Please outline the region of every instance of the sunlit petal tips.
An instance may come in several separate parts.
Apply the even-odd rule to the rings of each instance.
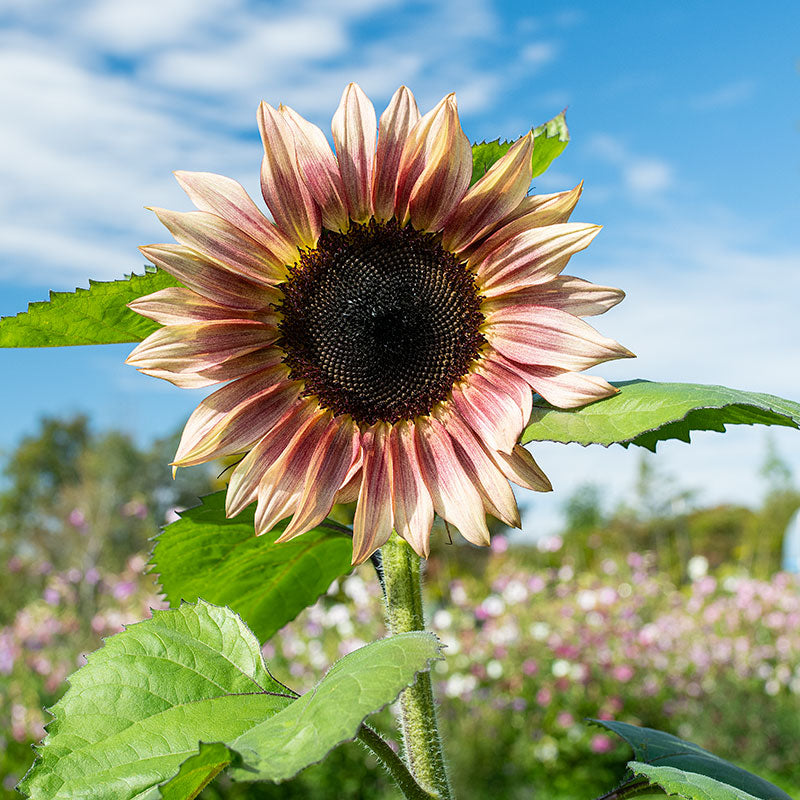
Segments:
[[[519,439],[531,412],[534,391],[554,405],[571,409],[615,393],[613,385],[581,371],[604,361],[633,355],[581,319],[602,314],[625,297],[620,290],[561,274],[568,261],[595,238],[600,226],[568,222],[583,187],[552,195],[529,195],[533,135],[522,136],[471,188],[472,154],[452,93],[421,117],[411,90],[399,88],[377,122],[373,104],[356,83],[346,86],[332,123],[333,150],[322,130],[288,107],[260,104],[257,117],[264,148],[260,182],[267,209],[263,212],[235,180],[210,173],[176,172],[197,212],[154,211],[179,243],[142,246],[144,255],[183,284],[131,301],[129,308],[163,326],[137,346],[127,360],[144,373],[190,389],[222,384],[199,405],[187,422],[173,464],[180,468],[239,453],[229,477],[225,512],[232,517],[255,502],[255,533],[264,534],[286,519],[279,542],[300,536],[323,521],[335,503],[354,502],[353,563],[363,562],[396,531],[420,556],[428,557],[435,513],[475,545],[489,544],[488,514],[513,527],[521,521],[509,481],[535,491],[549,491],[552,485]]]

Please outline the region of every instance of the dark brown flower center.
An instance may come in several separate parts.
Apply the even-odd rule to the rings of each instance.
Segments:
[[[466,266],[441,247],[436,236],[390,222],[382,225],[373,221],[366,225],[354,225],[346,234],[323,231],[316,249],[304,253],[281,288],[285,297],[278,309],[282,314],[279,345],[284,349],[292,377],[304,381],[308,393],[318,396],[321,404],[337,413],[347,413],[360,422],[371,424],[381,419],[390,423],[428,413],[469,369],[485,339],[479,331],[483,318],[473,275]]]

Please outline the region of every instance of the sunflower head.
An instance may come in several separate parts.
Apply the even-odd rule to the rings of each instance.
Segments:
[[[600,227],[568,221],[582,189],[529,197],[533,135],[524,136],[471,187],[472,150],[460,126],[454,94],[421,116],[411,91],[401,86],[379,120],[362,89],[350,83],[331,122],[334,152],[322,131],[289,107],[261,104],[257,117],[264,147],[261,175],[262,194],[273,219],[266,217],[236,181],[210,173],[175,173],[198,211],[181,212],[153,209],[178,242],[140,248],[147,258],[183,283],[131,302],[130,308],[164,326],[138,345],[127,360],[142,371],[187,388],[224,384],[202,402],[186,425],[173,465],[186,466],[237,453],[244,455],[232,472],[225,507],[230,517],[256,501],[256,534],[291,516],[281,540],[299,535],[321,522],[336,502],[355,502],[353,561],[364,561],[395,531],[426,557],[434,512],[453,525],[473,544],[488,544],[487,513],[514,527],[520,518],[509,481],[541,492],[551,484],[518,439],[530,413],[533,390],[558,407],[577,407],[615,392],[607,382],[582,371],[600,362],[633,354],[595,331],[582,318],[604,312],[622,299],[622,292],[561,274],[571,256],[588,245]]]

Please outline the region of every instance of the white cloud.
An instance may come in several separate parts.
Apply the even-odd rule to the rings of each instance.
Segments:
[[[745,103],[755,95],[757,84],[753,79],[743,79],[719,87],[705,93],[699,94],[692,98],[690,102],[695,109],[702,110],[714,110],[734,107]]]
[[[532,43],[523,48],[520,55],[523,60],[534,66],[541,66],[551,62],[557,57],[558,52],[558,48],[553,42],[538,42]]]
[[[641,197],[658,195],[673,186],[674,172],[672,166],[662,159],[649,156],[641,156],[631,151],[618,138],[604,134],[596,134],[589,140],[588,147],[597,158],[616,167],[619,171],[619,177],[625,189],[632,194]]]

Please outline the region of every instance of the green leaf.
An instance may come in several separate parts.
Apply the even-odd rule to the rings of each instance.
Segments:
[[[123,279],[108,282],[90,281],[90,289],[77,288],[75,292],[51,292],[49,301],[30,303],[27,311],[0,319],[0,347],[15,348],[63,346],[139,342],[159,327],[156,323],[137,314],[126,307],[127,303],[136,298],[165,288],[181,285],[164,271],[148,269],[144,275],[132,275]]]
[[[535,139],[534,150],[532,158],[532,177],[534,178],[545,172],[553,161],[563,152],[569,142],[569,133],[565,117],[565,110],[549,121],[533,129]],[[493,141],[474,144],[472,148],[473,158],[473,172],[471,181],[472,185],[487,172],[491,166],[507,152],[512,143],[508,141],[501,142],[499,138]]]
[[[691,800],[790,800],[790,796],[769,782],[719,757],[696,745],[664,732],[621,722],[604,720],[589,720],[621,736],[633,748],[635,759],[627,765],[634,774],[641,775],[671,793],[676,793]],[[661,781],[666,780],[669,786]]]
[[[324,757],[333,747],[356,736],[363,720],[392,701],[441,655],[439,642],[431,633],[411,632],[375,642],[340,659],[313,690],[300,698],[270,675],[263,661],[257,640],[233,611],[201,602],[155,613],[152,619],[133,625],[109,639],[70,680],[70,688],[52,710],[54,717],[35,763],[18,788],[36,800],[79,797],[95,800],[184,800],[194,795],[227,765],[240,780],[283,780]]]
[[[547,170],[552,162],[563,152],[570,140],[569,132],[566,122],[566,109],[554,118],[534,129],[535,143],[532,159],[532,178],[536,178]]]
[[[106,798],[113,800],[158,798],[158,785],[178,773],[184,761],[198,752],[199,742],[228,742],[287,706],[297,695],[273,678],[264,665],[258,641],[234,612],[201,602],[196,605],[185,604],[176,610],[155,611],[152,619],[134,625],[107,640],[104,647],[90,656],[87,664],[70,677],[70,688],[50,712],[54,715],[36,761],[19,789],[37,800],[69,797]],[[187,768],[197,770],[197,760]],[[217,767],[206,763],[207,772]]]
[[[233,761],[233,755],[227,747],[220,743],[207,744],[201,741],[198,753],[192,756],[181,764],[178,774],[160,787],[161,796],[162,800],[192,800],[225,768]]]
[[[326,591],[334,579],[351,572],[352,540],[341,526],[327,522],[301,536],[282,544],[275,544],[286,523],[261,536],[255,537],[253,506],[232,519],[225,518],[225,491],[204,497],[200,505],[181,513],[181,519],[167,526],[158,538],[151,561],[170,604],[177,604],[180,600],[193,601],[200,597],[215,604],[228,606],[241,615],[262,642],[266,640]]]
[[[364,718],[394,701],[403,689],[413,683],[417,673],[429,669],[432,662],[441,659],[441,646],[433,633],[411,632],[396,635],[370,644],[345,656],[334,664],[319,684],[278,714],[244,733],[229,744],[242,756],[242,764],[231,768],[231,776],[240,781],[266,780],[282,781],[290,778],[306,767],[321,760],[335,746],[356,736]]]
[[[542,441],[603,445],[620,444],[626,447],[632,444],[655,451],[658,442],[675,438],[689,443],[691,431],[725,431],[726,424],[748,424],[777,425],[800,428],[800,404],[771,395],[700,384],[664,383],[634,380],[613,384],[620,390],[616,395],[577,409],[565,410],[555,408],[540,398],[535,398],[530,422],[522,434],[521,442]]]

